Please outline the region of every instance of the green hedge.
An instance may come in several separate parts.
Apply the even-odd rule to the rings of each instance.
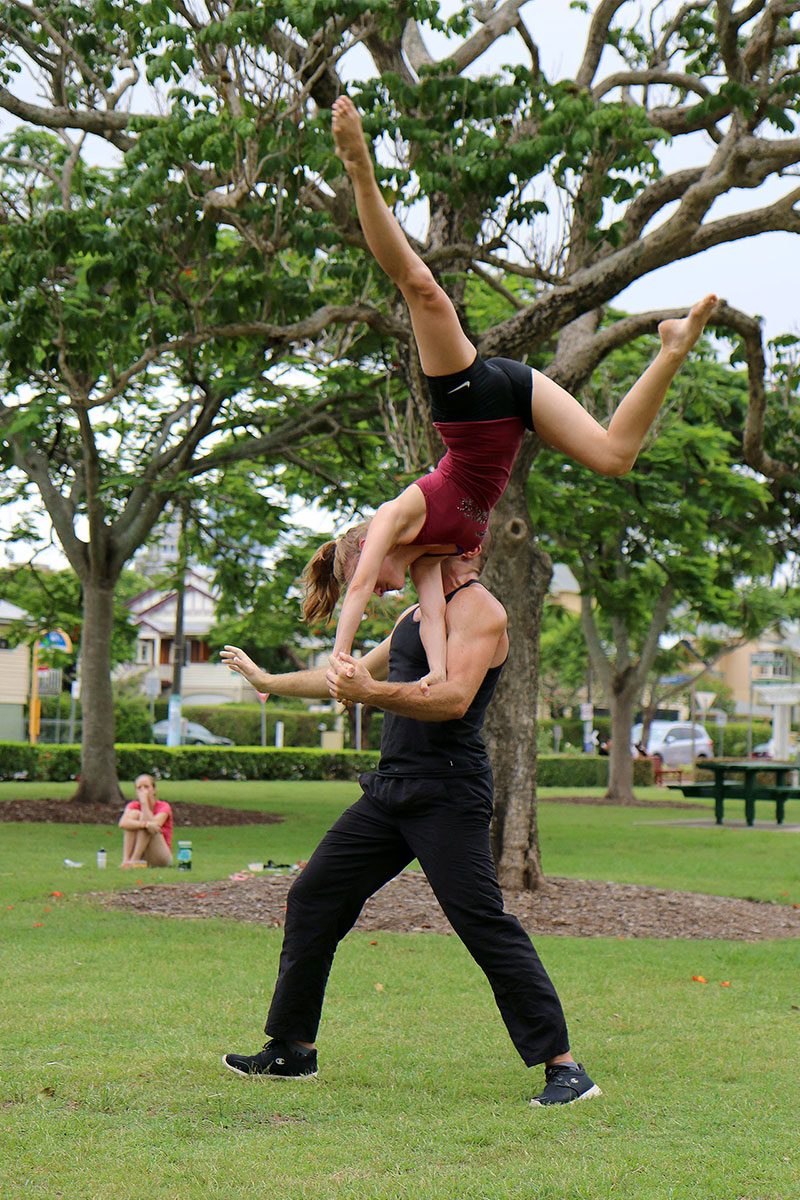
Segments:
[[[374,769],[379,758],[376,752],[326,751],[317,748],[293,749],[221,747],[171,747],[121,744],[116,747],[117,767],[120,779],[131,779],[142,773],[154,774],[157,778],[178,780],[209,779],[259,780],[264,779],[306,780],[355,779],[361,772]],[[76,745],[32,745],[15,743],[0,743],[0,779],[9,780],[67,781],[77,779],[80,772],[80,747]],[[538,763],[538,782],[540,786],[577,787],[606,787],[608,760],[598,756],[542,755]],[[635,760],[634,765],[634,784],[639,787],[653,784],[652,765],[648,760]]]
[[[540,745],[552,747],[552,726],[558,723],[562,729],[561,749],[567,743],[579,749],[582,747],[583,725],[580,720],[572,718],[564,718],[560,720],[545,719],[539,721]],[[722,753],[724,757],[745,757],[747,752],[747,741],[748,725],[747,721],[729,721],[722,731]],[[772,732],[771,722],[767,720],[753,720],[752,725],[752,746],[769,740]],[[596,717],[593,722],[593,728],[597,730],[601,742],[610,736],[611,722],[609,717]],[[719,751],[719,730],[712,719],[705,722],[697,721],[705,726],[714,746],[715,754]]]
[[[541,787],[606,787],[608,782],[608,757],[588,754],[584,755],[540,755],[538,760],[537,775],[537,784]],[[639,787],[651,786],[654,782],[653,765],[650,760],[635,759],[633,763],[633,785]]]
[[[278,779],[295,780],[354,779],[363,771],[373,769],[377,764],[377,753],[349,751],[333,752],[314,748],[294,749],[219,747],[165,747],[153,745],[119,745],[115,746],[119,778],[131,779],[142,773],[153,774],[158,778],[180,780],[203,779]],[[31,745],[24,743],[0,743],[0,780],[66,781],[78,779],[80,771],[80,747],[76,745]]]

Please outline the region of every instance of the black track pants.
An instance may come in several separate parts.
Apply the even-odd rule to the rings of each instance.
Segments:
[[[353,926],[366,900],[417,857],[447,918],[489,980],[497,1004],[516,1049],[529,1067],[569,1050],[567,1029],[559,998],[527,934],[515,917],[505,912],[490,849],[489,832],[492,804],[492,782],[489,773],[468,778],[433,779],[362,777],[363,795],[329,830],[289,892],[284,937],[277,982],[265,1029],[268,1036],[313,1043],[316,1038],[326,985],[337,944]]]

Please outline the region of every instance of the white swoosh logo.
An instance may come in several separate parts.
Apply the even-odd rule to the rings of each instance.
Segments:
[[[451,395],[460,390],[470,387],[470,381],[468,380],[449,391],[448,391],[447,395]]]

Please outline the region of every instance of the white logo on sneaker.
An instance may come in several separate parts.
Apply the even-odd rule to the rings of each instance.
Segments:
[[[447,394],[450,395],[454,394],[458,391],[470,387],[470,381],[468,380],[462,383],[455,388],[447,392]]]

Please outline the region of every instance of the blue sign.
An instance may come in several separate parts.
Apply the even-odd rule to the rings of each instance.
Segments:
[[[51,648],[69,653],[73,650],[72,642],[68,634],[59,629],[55,629],[48,632],[41,637],[41,642]]]

